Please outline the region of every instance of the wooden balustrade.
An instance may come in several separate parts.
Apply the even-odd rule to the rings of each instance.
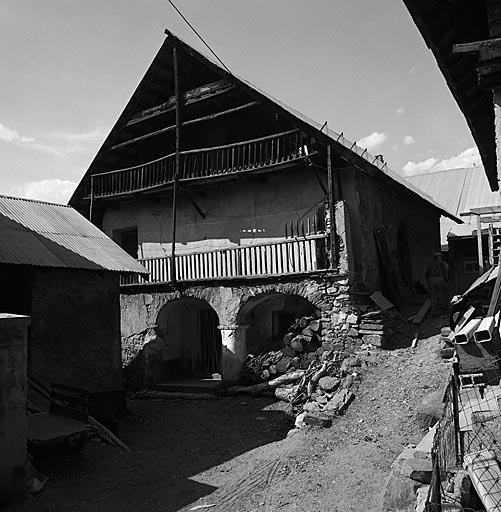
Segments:
[[[280,164],[304,158],[307,154],[310,141],[308,136],[298,130],[286,132],[248,141],[224,146],[186,151],[180,153],[180,180],[198,179],[252,170]],[[115,196],[153,189],[173,182],[175,173],[175,154],[171,154],[151,162],[129,168],[91,175],[92,183],[89,194],[94,198]]]
[[[318,234],[299,239],[290,239],[275,243],[252,245],[212,251],[187,253],[176,255],[176,273],[178,281],[190,281],[210,279],[222,279],[257,276],[302,274],[326,268],[324,259],[326,234]],[[169,282],[171,275],[171,256],[152,258],[146,258],[137,260],[150,272],[148,277],[133,275],[122,276],[121,285],[132,285],[154,283]]]

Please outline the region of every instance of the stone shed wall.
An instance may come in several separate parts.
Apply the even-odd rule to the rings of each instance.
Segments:
[[[34,375],[48,382],[54,381],[88,388],[91,393],[115,391],[122,388],[120,344],[119,275],[115,272],[110,272],[68,269],[34,269],[32,274],[31,305],[32,322],[30,331],[29,352],[29,360],[30,368]]]
[[[130,290],[121,294],[122,354],[123,363],[126,368],[134,364],[137,359],[141,358],[145,345],[151,341],[151,332],[161,310],[168,302],[184,297],[192,297],[206,301],[218,315],[223,345],[223,379],[235,381],[239,370],[235,370],[245,357],[245,336],[240,313],[249,302],[268,294],[284,293],[303,297],[320,310],[322,323],[322,340],[327,341],[336,341],[340,343],[339,350],[343,349],[351,326],[350,322],[356,323],[356,308],[352,306],[349,291],[350,284],[347,276],[337,277],[327,277],[318,276],[305,278],[289,278],[281,282],[268,280],[243,284],[234,283],[221,286],[187,286],[180,290],[175,291],[167,289],[156,291]],[[127,374],[137,387],[142,384],[141,376]],[[225,368],[225,347],[227,359],[235,359],[235,366]]]
[[[440,214],[438,210],[416,195],[383,179],[372,177],[359,171],[354,171],[345,181],[343,190],[344,198],[348,204],[354,260],[354,271],[358,279],[371,290],[381,289],[381,279],[374,233],[377,228],[384,233],[391,258],[391,271],[398,269],[397,254],[398,231],[401,227],[406,233],[409,245],[411,280],[424,282],[424,272],[433,252],[440,250]]]

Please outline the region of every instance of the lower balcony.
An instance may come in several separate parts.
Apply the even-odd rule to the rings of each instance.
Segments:
[[[288,239],[278,242],[255,245],[241,246],[219,250],[178,254],[175,258],[176,281],[192,281],[230,279],[252,277],[275,276],[310,273],[328,268],[326,254],[327,234],[316,234],[292,239]],[[144,258],[137,260],[150,272],[149,276],[142,276],[135,274],[121,276],[121,286],[132,286],[172,282],[172,260],[171,256]]]

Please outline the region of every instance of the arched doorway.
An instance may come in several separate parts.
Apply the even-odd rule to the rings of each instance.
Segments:
[[[248,354],[257,354],[283,346],[283,338],[295,320],[304,317],[313,316],[320,317],[318,309],[306,299],[298,295],[276,292],[270,292],[249,299],[239,312],[236,324],[248,326],[246,333],[246,350]]]
[[[220,332],[218,328],[219,320],[216,312],[205,300],[189,297],[185,297],[167,303],[160,311],[157,318],[157,325],[165,341],[164,364],[164,371],[166,379],[185,376],[204,378],[209,378],[215,373],[221,373],[221,356],[222,348]]]

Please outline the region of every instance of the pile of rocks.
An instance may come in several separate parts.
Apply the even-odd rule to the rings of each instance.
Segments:
[[[292,370],[303,369],[308,369],[310,365],[317,357],[317,353],[322,346],[321,337],[321,321],[314,316],[298,318],[289,328],[288,332],[283,339],[284,347],[275,351],[271,351],[258,356],[249,355],[246,360],[244,367],[244,376],[252,383],[264,381],[271,379],[278,375],[286,373]]]
[[[321,320],[315,317],[303,317],[293,322],[283,340],[283,348],[257,356],[249,356],[245,364],[245,373],[248,382],[259,383],[252,386],[233,388],[229,391],[250,394],[259,394],[266,391],[273,391],[277,398],[288,403],[290,407],[290,413],[297,417],[296,422],[299,426],[305,423],[314,425],[331,426],[333,417],[343,413],[354,397],[353,386],[360,380],[361,374],[357,370],[361,361],[343,351],[343,345],[330,341],[321,341]]]

